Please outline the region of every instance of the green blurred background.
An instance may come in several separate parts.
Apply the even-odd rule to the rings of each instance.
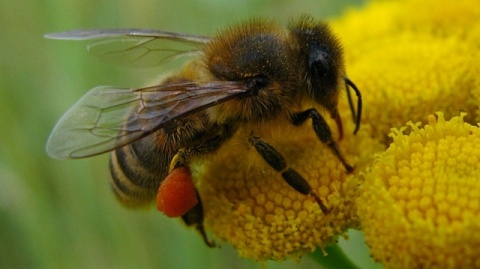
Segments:
[[[178,219],[169,219],[154,210],[146,211],[133,211],[122,208],[115,200],[108,186],[109,174],[106,155],[75,161],[61,161],[48,158],[44,149],[49,133],[60,116],[89,89],[97,85],[140,86],[163,71],[159,68],[136,69],[106,64],[87,54],[84,42],[69,42],[44,39],[42,34],[80,28],[152,28],[208,35],[229,24],[254,16],[273,18],[282,23],[303,12],[322,18],[336,16],[349,8],[360,6],[360,0],[288,1],[256,1],[177,0],[173,1],[105,0],[70,1],[54,0],[35,1],[29,0],[2,0],[0,4],[0,104],[1,133],[0,160],[0,268],[260,268],[260,264],[238,257],[234,249],[224,244],[221,249],[208,249],[193,229],[186,229]],[[298,263],[290,261],[279,263],[267,262],[268,268],[318,268],[314,262],[307,258]],[[357,248],[355,244],[363,244],[356,233],[348,243],[349,253],[367,257],[364,247]]]

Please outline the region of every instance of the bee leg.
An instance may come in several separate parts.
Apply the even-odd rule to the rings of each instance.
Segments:
[[[203,207],[200,196],[196,189],[196,194],[198,203],[183,215],[182,216],[184,223],[188,226],[195,226],[195,227],[202,237],[206,245],[210,247],[215,247],[215,243],[209,240],[206,233],[203,222],[204,220],[204,212]],[[175,169],[182,166],[187,166],[186,162],[188,157],[187,151],[185,148],[181,148],[173,158],[170,164],[169,169],[169,174]]]
[[[350,165],[347,162],[340,151],[336,142],[332,138],[331,130],[328,125],[324,119],[316,109],[312,108],[296,114],[293,114],[291,120],[293,125],[299,125],[306,121],[309,118],[311,118],[314,131],[319,139],[330,148],[343,165],[348,173],[353,172],[354,168]]]
[[[349,102],[350,109],[352,113],[356,126],[354,130],[355,135],[358,131],[360,127],[361,116],[362,112],[362,98],[361,94],[359,90],[353,82],[349,78],[345,77],[344,76],[344,80],[346,83],[346,89]],[[355,92],[358,100],[357,103],[357,111],[355,112],[351,98],[350,89],[351,87]]]
[[[204,216],[204,212],[202,204],[200,197],[197,191],[197,196],[198,202],[195,206],[182,216],[183,221],[184,221],[187,226],[191,226],[195,225],[196,228],[202,237],[205,243],[208,247],[214,247],[216,246],[214,241],[209,240],[203,225]]]
[[[209,153],[214,151],[220,147],[224,141],[231,137],[235,130],[231,125],[223,125],[218,127],[220,130],[207,138],[200,143],[188,148],[181,148],[174,156],[169,166],[169,173],[180,166],[184,166],[188,167],[188,161],[190,157]],[[186,213],[182,217],[183,220],[189,227],[194,225],[208,247],[215,247],[215,242],[208,239],[204,226],[204,210],[199,193],[196,191],[198,203]]]
[[[186,151],[188,151],[184,148],[181,148],[174,156],[171,161],[169,167],[168,173],[170,173],[175,169],[181,166],[187,166],[186,163],[187,159],[187,155]]]
[[[169,168],[169,172],[180,166],[187,166],[188,159],[192,156],[196,156],[205,154],[213,152],[219,148],[225,141],[232,137],[236,129],[233,125],[226,124],[218,126],[212,129],[212,134],[207,134],[205,139],[201,142],[190,147],[186,148],[182,148],[175,154],[170,163]]]
[[[293,188],[297,191],[305,195],[309,195],[314,198],[319,205],[321,209],[324,214],[329,214],[329,209],[325,205],[321,199],[312,189],[309,183],[297,172],[293,169],[288,167],[286,161],[282,155],[276,149],[260,138],[256,136],[251,136],[249,139],[249,143],[253,145],[257,151],[262,157],[275,171],[280,172],[284,180]]]

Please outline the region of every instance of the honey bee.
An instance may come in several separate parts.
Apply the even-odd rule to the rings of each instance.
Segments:
[[[54,158],[83,158],[111,151],[110,165],[112,189],[122,203],[129,206],[142,206],[150,204],[156,199],[165,213],[173,217],[181,216],[187,225],[195,225],[208,246],[214,245],[208,239],[203,226],[203,208],[189,171],[189,162],[192,158],[212,154],[234,135],[238,128],[252,128],[248,142],[272,169],[276,170],[291,187],[315,200],[326,215],[330,211],[305,178],[288,165],[280,152],[256,134],[256,126],[275,124],[280,120],[296,126],[311,120],[313,129],[320,141],[326,144],[348,173],[354,170],[341,153],[329,127],[321,113],[313,106],[305,109],[305,104],[314,104],[326,110],[336,123],[341,140],[343,133],[342,123],[337,107],[340,90],[346,88],[355,126],[354,134],[359,130],[362,104],[360,91],[346,76],[342,49],[338,40],[325,23],[305,14],[285,28],[270,21],[255,19],[229,28],[213,37],[200,36],[162,31],[137,29],[78,30],[45,35],[47,38],[73,40],[93,40],[88,49],[104,57],[124,57],[134,65],[141,65],[142,61],[159,64],[184,56],[191,58],[180,71],[167,76],[157,85],[139,88],[97,87],[91,90],[66,112],[54,128],[47,144],[47,153]],[[167,184],[169,178],[186,183],[178,190]],[[358,102],[355,110],[349,89],[355,90]],[[187,187],[190,191],[183,193],[181,189]],[[175,44],[169,49],[167,42]],[[166,193],[174,195],[165,199]],[[185,48],[175,49],[176,44]]]

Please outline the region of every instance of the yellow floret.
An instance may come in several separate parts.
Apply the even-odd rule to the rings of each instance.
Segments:
[[[365,180],[364,185],[359,189],[362,193],[357,201],[358,213],[365,236],[374,258],[382,262],[388,268],[480,268],[480,128],[463,122],[464,113],[446,122],[442,113],[437,113],[438,119],[431,115],[428,124],[421,129],[418,124],[411,123],[399,130],[393,129],[392,137],[394,141],[386,151],[376,157],[372,167],[364,174]]]
[[[475,0],[441,1],[428,0],[424,1],[406,0],[402,1],[373,1],[361,10],[349,13],[332,24],[333,31],[338,34],[345,51],[347,75],[359,88],[363,97],[362,127],[355,138],[351,133],[353,124],[346,124],[345,137],[339,145],[350,163],[356,166],[355,174],[347,175],[343,167],[328,148],[317,139],[309,123],[301,127],[292,127],[287,123],[271,124],[262,129],[258,126],[242,129],[217,152],[206,158],[195,175],[205,209],[205,225],[215,236],[237,248],[242,256],[258,260],[279,260],[289,257],[296,257],[332,242],[348,228],[358,226],[357,211],[374,256],[388,267],[408,268],[425,267],[454,268],[458,266],[480,267],[480,248],[479,145],[479,128],[469,125],[480,120],[480,10]],[[305,177],[332,212],[325,216],[311,197],[299,194],[284,181],[278,172],[273,171],[247,142],[252,129],[284,155],[289,165]],[[435,111],[443,111],[448,119],[463,110],[469,113],[445,122],[442,113],[437,121],[431,116],[428,124],[422,129],[410,123],[411,134],[404,134],[406,127],[393,133],[394,143],[372,163],[372,154],[382,151],[391,140],[388,136],[390,128],[402,126],[407,121],[417,122]],[[349,111],[342,91],[339,108],[346,123]],[[366,180],[362,196],[357,202],[358,188]]]
[[[242,129],[234,138],[229,141],[213,156],[204,163],[204,170],[196,177],[201,179],[199,183],[199,190],[205,209],[205,227],[212,231],[216,237],[228,242],[238,249],[240,255],[256,260],[282,260],[286,258],[296,258],[332,242],[348,228],[357,226],[354,216],[353,202],[357,193],[358,182],[354,174],[348,176],[345,169],[328,147],[321,143],[309,122],[300,127],[289,126],[289,124],[269,125],[262,130],[257,127],[255,134],[274,146],[286,159],[289,167],[293,168],[306,178],[315,191],[332,211],[326,215],[322,212],[318,204],[309,196],[300,194],[285,182],[279,173],[274,171],[248,143],[248,137],[251,133],[251,129]],[[352,165],[359,159],[352,156],[363,156],[366,160],[373,151],[383,147],[366,137],[361,135],[355,137],[349,132],[340,145]],[[360,151],[357,146],[364,147],[365,151]]]

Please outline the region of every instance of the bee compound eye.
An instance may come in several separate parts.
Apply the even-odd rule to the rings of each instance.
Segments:
[[[323,51],[319,49],[317,49],[312,52],[309,59],[309,67],[311,71],[318,73],[316,74],[320,74],[328,72],[328,70],[332,69],[332,63],[330,57]]]

